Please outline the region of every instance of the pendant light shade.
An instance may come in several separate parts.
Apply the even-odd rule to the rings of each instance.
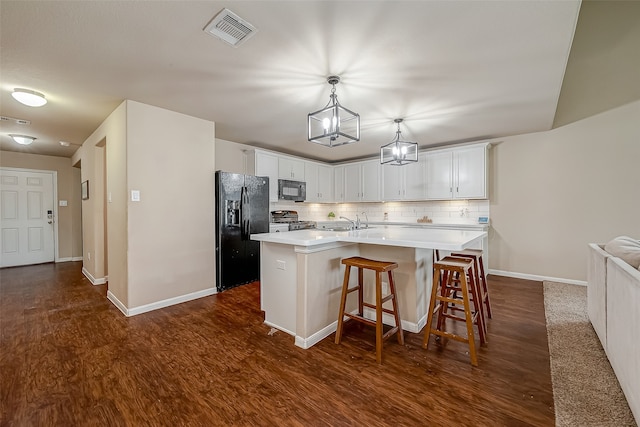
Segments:
[[[47,101],[44,95],[41,93],[27,89],[19,88],[15,88],[12,94],[13,98],[25,105],[33,107],[39,107],[45,105]]]
[[[397,125],[396,137],[392,142],[381,147],[380,152],[380,160],[381,164],[387,164],[399,166],[418,161],[418,143],[403,141],[401,138],[400,124],[404,119],[395,119],[394,121]]]
[[[21,145],[30,145],[37,138],[33,137],[24,135],[13,134],[9,134],[10,137],[17,143]]]
[[[359,141],[360,137],[360,115],[344,107],[338,102],[335,85],[341,80],[338,76],[328,76],[327,81],[332,87],[329,103],[323,109],[308,114],[308,141],[329,147],[333,147],[348,144]]]

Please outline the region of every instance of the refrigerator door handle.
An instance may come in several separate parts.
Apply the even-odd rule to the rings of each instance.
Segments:
[[[241,219],[240,223],[241,229],[241,240],[249,240],[250,230],[249,232],[250,221],[249,223],[250,213],[250,205],[249,200],[248,191],[247,187],[243,186],[241,190]]]

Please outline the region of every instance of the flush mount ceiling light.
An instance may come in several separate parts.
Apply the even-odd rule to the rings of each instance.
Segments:
[[[24,135],[13,134],[9,134],[10,137],[17,143],[23,145],[30,145],[37,138],[33,137]]]
[[[33,107],[39,107],[45,105],[47,101],[44,95],[41,93],[27,89],[19,88],[15,88],[12,94],[13,98],[25,105]]]
[[[308,141],[320,144],[325,146],[332,147],[353,143],[359,141],[360,137],[360,116],[352,111],[345,108],[338,102],[335,85],[340,82],[340,77],[336,76],[328,76],[327,81],[332,87],[329,103],[323,109],[308,114]]]
[[[380,152],[380,160],[381,164],[387,164],[399,166],[418,161],[418,144],[415,142],[409,142],[401,140],[400,122],[401,124],[404,119],[395,119],[394,121],[397,125],[396,137],[392,142],[381,147]]]

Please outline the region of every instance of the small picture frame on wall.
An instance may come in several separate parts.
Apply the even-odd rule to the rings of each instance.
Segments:
[[[88,180],[85,180],[81,185],[81,194],[82,200],[88,200],[89,198],[89,184]]]

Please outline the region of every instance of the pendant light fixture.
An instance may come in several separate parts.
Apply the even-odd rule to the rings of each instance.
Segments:
[[[418,161],[418,143],[414,142],[408,142],[401,139],[400,123],[402,123],[403,119],[395,119],[394,121],[397,125],[396,137],[392,142],[381,147],[380,152],[380,160],[381,164],[387,164],[399,166]]]
[[[15,88],[12,94],[13,98],[25,105],[33,107],[39,107],[44,105],[48,102],[43,94],[32,90],[20,88]]]
[[[342,106],[338,101],[336,93],[336,84],[340,82],[340,76],[328,76],[327,81],[332,87],[329,103],[323,109],[308,114],[308,141],[329,147],[333,147],[353,143],[359,141],[360,137],[360,115]]]
[[[17,143],[21,145],[29,145],[35,141],[33,140],[37,139],[34,137],[23,135],[13,134],[9,134],[10,137]]]

